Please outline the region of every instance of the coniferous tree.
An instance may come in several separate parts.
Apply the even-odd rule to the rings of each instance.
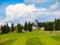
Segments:
[[[21,24],[17,24],[17,32],[20,33],[22,32],[22,25]]]
[[[55,30],[60,30],[60,19],[55,19],[55,23],[54,21],[55,25]]]
[[[27,22],[25,22],[24,29],[26,32],[28,30],[28,26]]]
[[[10,31],[10,28],[7,22],[6,27],[7,33],[11,32]]]
[[[7,25],[9,24],[2,26],[1,27],[1,34],[5,34],[10,32],[10,27]]]
[[[46,22],[44,29],[46,31],[48,31],[48,24]]]
[[[45,27],[45,24],[47,23],[43,22],[38,22],[37,24],[39,28],[44,27]]]
[[[9,31],[14,32],[15,30],[15,28],[13,22],[11,25],[11,30]]]
[[[1,24],[1,34],[4,34],[4,28]]]
[[[51,34],[54,29],[54,23],[53,22],[49,22],[48,26],[48,30],[49,30]]]
[[[28,29],[30,33],[32,30],[32,25],[29,21],[28,25]]]
[[[54,23],[52,22],[47,22],[45,26],[45,31],[53,31],[54,29]]]

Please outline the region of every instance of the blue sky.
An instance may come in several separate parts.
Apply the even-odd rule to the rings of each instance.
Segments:
[[[11,22],[20,23],[20,22],[22,23],[26,21],[32,21],[32,20],[35,20],[36,19],[39,20],[40,22],[54,21],[55,18],[60,18],[60,0],[0,0],[0,21],[1,23],[0,24],[2,24],[2,23],[9,23],[10,24]],[[21,8],[19,7],[19,9],[17,9],[17,11],[16,11],[16,15],[15,15],[15,12],[13,10],[15,10],[15,8],[18,8],[18,7],[16,7],[18,5],[18,6],[22,6],[22,8],[21,9],[24,9],[24,10],[19,10]],[[29,11],[29,8],[27,12],[27,8],[31,7],[31,10]],[[20,11],[21,12],[21,14],[18,15],[18,11]],[[14,18],[10,20],[9,18]],[[22,11],[24,11],[24,13],[22,13]],[[10,9],[11,9],[11,12],[10,12]],[[33,13],[35,12],[36,14]],[[30,16],[29,14],[31,14]],[[17,17],[19,17],[18,19]],[[29,17],[28,19],[27,17]],[[15,8],[12,7],[15,7]],[[35,9],[33,10],[33,9]],[[11,7],[11,8],[10,8]],[[23,8],[24,7],[24,8]],[[9,10],[8,9],[9,9]],[[26,10],[25,10],[26,9]],[[13,12],[13,13],[12,12]],[[14,13],[14,14],[13,14]],[[17,15],[17,16],[16,15]],[[21,15],[21,16],[20,15]],[[19,17],[20,16],[20,17]],[[31,20],[30,20],[31,19]]]

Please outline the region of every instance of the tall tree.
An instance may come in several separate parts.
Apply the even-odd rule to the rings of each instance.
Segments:
[[[28,25],[28,29],[30,33],[32,30],[32,25],[29,21]]]
[[[1,26],[1,31],[2,29],[1,34],[9,33],[10,31],[10,26],[9,28],[8,24],[7,24],[3,26]]]
[[[14,32],[15,30],[14,24],[12,22],[11,27],[11,32]]]
[[[22,25],[21,24],[17,24],[17,32],[20,33],[22,32]]]
[[[47,23],[43,22],[39,22],[37,23],[38,27],[42,28],[40,27],[45,27],[45,24]]]
[[[26,32],[28,30],[28,26],[27,22],[25,22],[24,29]]]
[[[60,19],[55,19],[55,23],[54,21],[55,25],[55,30],[60,30]]]
[[[50,34],[54,29],[54,23],[52,22],[47,22],[47,24],[45,26],[45,30],[50,31]]]

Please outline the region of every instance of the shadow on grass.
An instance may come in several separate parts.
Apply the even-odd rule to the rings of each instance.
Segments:
[[[38,37],[32,37],[28,38],[28,39],[26,43],[26,45],[43,45],[45,44],[41,43]]]
[[[4,41],[4,42],[0,44],[1,45],[10,45],[17,39],[12,39],[10,40]]]

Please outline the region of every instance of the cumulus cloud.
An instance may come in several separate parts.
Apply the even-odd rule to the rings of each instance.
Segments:
[[[14,5],[12,5],[8,6],[6,9],[6,20],[3,21],[6,22],[15,21],[13,20],[17,21],[18,18],[18,21],[22,22],[23,20],[23,22],[27,21],[31,21],[35,16],[35,15],[30,14],[37,9],[35,7],[32,3],[32,5],[26,5],[22,3]]]
[[[23,13],[25,13],[25,12],[31,12],[36,9],[35,8],[33,4],[32,5],[27,5],[27,6],[25,4],[22,4],[22,3],[21,4],[11,5],[6,8],[6,15],[7,15],[7,18],[10,17],[10,19],[13,19],[11,17],[15,17],[16,16],[16,17],[20,17]],[[18,16],[17,16],[18,15]]]
[[[10,5],[8,7],[6,7],[6,19],[4,20],[4,23],[7,23],[8,22],[8,23],[14,22],[14,23],[23,23],[26,22],[26,21],[29,22],[29,21],[31,22],[32,21],[35,20],[38,16],[41,15],[43,11],[46,11],[47,9],[44,8],[37,9],[37,8],[36,9],[34,4],[31,4],[31,5],[25,5],[26,4],[20,3],[20,4]],[[38,10],[40,10],[38,11]],[[41,11],[39,12],[39,11]]]
[[[34,21],[37,17],[41,18],[42,16],[43,20],[47,20],[46,19],[50,21],[51,20],[56,19],[54,18],[59,18],[60,16],[60,10],[58,10],[56,9],[60,7],[56,5],[59,5],[58,1],[57,3],[56,3],[52,5],[48,8],[47,9],[45,8],[41,8],[37,9],[34,4],[28,5],[23,4],[23,3],[12,5],[7,6],[6,9],[6,19],[2,22],[7,23],[9,23],[9,26],[12,22],[17,23],[22,23],[22,24],[26,22],[26,21],[29,22],[30,20],[30,22]],[[57,8],[54,9],[55,5]],[[52,12],[52,10],[53,10],[53,11]],[[50,18],[50,16],[51,16],[51,17]],[[48,18],[47,19],[47,17],[48,17]]]

